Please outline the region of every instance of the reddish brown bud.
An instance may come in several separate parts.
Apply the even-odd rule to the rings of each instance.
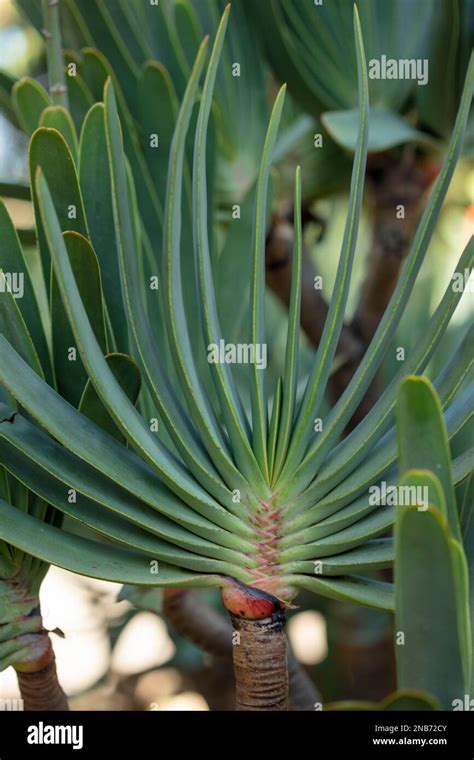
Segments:
[[[233,580],[229,579],[229,585],[223,588],[222,594],[224,605],[229,612],[239,617],[252,620],[257,620],[269,617],[278,611],[282,609],[282,604],[277,598],[259,589],[255,589]]]

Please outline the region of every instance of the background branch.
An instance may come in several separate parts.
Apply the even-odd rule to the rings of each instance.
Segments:
[[[358,367],[380,321],[397,283],[401,267],[421,214],[421,199],[436,175],[437,169],[418,153],[413,146],[407,146],[401,160],[392,152],[371,155],[368,160],[367,177],[373,195],[373,237],[366,277],[362,286],[358,305],[352,320],[343,327],[337,351],[339,366],[329,379],[330,401],[336,402],[347,386]],[[287,307],[290,301],[293,240],[292,209],[288,213],[274,214],[266,242],[266,281],[268,286]],[[328,306],[320,290],[314,289],[314,279],[317,273],[307,249],[303,247],[301,326],[314,347],[319,344],[328,310]],[[346,429],[346,435],[364,418],[379,396],[379,382],[376,376]],[[307,210],[302,222],[311,222],[314,218]]]

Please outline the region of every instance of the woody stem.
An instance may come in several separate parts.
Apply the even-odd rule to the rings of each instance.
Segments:
[[[233,628],[233,658],[237,698],[236,707],[237,711],[285,711],[289,709],[289,685],[287,651],[287,644],[284,630],[285,622],[285,612],[279,600],[263,591],[247,587],[235,582],[223,591],[224,604],[230,615]]]
[[[285,711],[289,709],[288,690],[289,692],[286,641],[284,632],[285,616],[283,610],[278,610],[269,617],[258,620],[250,620],[230,613],[234,631],[233,663],[236,682],[237,702],[236,706],[238,711]]]
[[[35,672],[17,672],[18,682],[22,698],[24,702],[24,707],[25,711],[68,711],[69,709],[66,696],[59,683],[57,675],[54,653],[50,662],[45,668]]]
[[[166,589],[163,598],[163,614],[176,632],[187,638],[208,653],[216,657],[228,659],[233,657],[232,633],[233,629],[229,618],[223,616],[200,599],[194,591],[187,589]],[[320,702],[321,698],[313,682],[296,658],[287,640],[287,653],[290,709],[301,711],[314,710],[315,703]]]

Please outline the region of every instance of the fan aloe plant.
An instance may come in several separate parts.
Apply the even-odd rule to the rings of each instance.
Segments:
[[[0,459],[9,480],[17,479],[42,509],[27,508],[5,487],[0,503],[0,531],[4,555],[15,551],[34,598],[38,587],[26,556],[86,575],[144,587],[181,588],[219,587],[235,631],[233,652],[239,709],[288,709],[288,676],[284,617],[300,589],[385,610],[394,610],[394,586],[377,578],[377,570],[391,567],[394,557],[393,539],[384,538],[395,520],[395,509],[367,498],[371,484],[397,481],[397,448],[393,414],[399,383],[405,375],[422,373],[439,345],[463,292],[450,282],[429,324],[370,413],[344,441],[340,437],[387,351],[416,280],[459,156],[472,96],[474,67],[471,59],[445,161],[423,215],[398,284],[366,354],[347,389],[324,420],[322,405],[344,319],[360,220],[368,140],[369,105],[366,63],[358,13],[353,12],[359,95],[358,126],[347,217],[340,250],[338,272],[322,339],[315,353],[302,398],[297,397],[302,247],[301,170],[296,167],[294,187],[295,246],[284,372],[274,388],[269,388],[264,363],[254,359],[266,356],[264,263],[269,176],[285,98],[284,85],[275,99],[264,142],[256,184],[252,237],[240,237],[241,256],[252,261],[249,305],[248,370],[249,406],[245,404],[228,359],[240,348],[224,342],[213,268],[206,145],[216,79],[230,8],[225,9],[202,83],[208,40],[202,41],[185,87],[168,152],[166,193],[162,158],[159,190],[164,200],[145,221],[151,207],[136,200],[148,191],[136,183],[134,143],[124,144],[128,132],[112,78],[106,80],[102,102],[92,105],[85,115],[78,144],[60,80],[53,92],[65,105],[52,108],[28,92],[21,111],[31,116],[30,171],[40,262],[32,283],[24,253],[4,208],[1,214],[2,239],[0,264],[5,273],[23,272],[26,295],[16,300],[10,287],[0,296],[0,379],[6,394],[0,408]],[[467,425],[472,386],[463,388],[471,370],[470,331],[434,382],[445,414],[447,434],[451,438]],[[453,459],[453,484],[464,483],[472,465],[467,455]],[[462,278],[472,265],[474,246],[471,239],[452,274]],[[80,536],[59,524],[59,513],[88,526],[90,537]],[[4,630],[2,641],[27,633],[22,615]],[[188,135],[198,94],[199,102],[190,172]],[[239,310],[240,292],[224,307]],[[57,48],[51,69],[61,79]],[[48,302],[38,269],[51,287]],[[1,588],[12,589],[8,568]]]

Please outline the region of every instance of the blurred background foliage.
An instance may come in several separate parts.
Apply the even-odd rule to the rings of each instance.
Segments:
[[[237,292],[245,294],[248,272],[232,237],[232,217],[234,203],[244,208],[251,203],[269,105],[279,81],[288,79],[290,97],[276,151],[269,232],[274,219],[291,218],[292,177],[297,161],[303,166],[306,251],[315,271],[323,277],[325,299],[331,298],[346,211],[351,162],[351,113],[357,97],[356,68],[343,40],[352,38],[352,3],[323,3],[317,33],[324,32],[323,45],[314,45],[313,3],[296,0],[235,0],[218,81],[214,111],[213,218],[213,252],[222,305]],[[139,610],[126,601],[115,602],[118,590],[113,584],[83,579],[53,567],[42,587],[42,606],[46,627],[63,629],[67,638],[53,637],[60,679],[75,709],[231,709],[233,697],[230,665],[214,661],[168,628],[159,613]],[[395,163],[418,161],[428,176],[423,186],[426,192],[436,172],[457,106],[474,27],[474,4],[468,0],[388,0],[360,4],[368,59],[385,54],[398,58],[427,57],[430,68],[429,87],[413,87],[412,81],[371,81],[371,105],[376,119],[385,114],[384,131],[375,120],[373,134],[384,135],[384,150],[373,154],[373,175],[378,170],[377,157],[389,153]],[[147,132],[150,103],[148,89],[158,76],[156,64],[146,64],[151,59],[165,63],[180,99],[199,41],[205,33],[214,31],[224,3],[212,0],[161,0],[167,34],[146,15],[146,3],[86,1],[66,3],[63,12],[63,43],[71,50],[66,59],[77,61],[79,76],[69,83],[71,100],[100,100],[102,92],[91,92],[85,82],[87,65],[93,65],[93,56],[78,51],[96,46],[108,57],[119,80],[131,118]],[[304,593],[297,600],[305,612],[296,609],[289,613],[288,633],[296,654],[313,677],[326,701],[358,698],[380,700],[396,686],[390,615],[335,602]],[[22,237],[34,247],[32,207],[19,188],[28,183],[27,135],[21,130],[7,94],[15,80],[27,75],[47,87],[45,50],[41,33],[40,3],[30,0],[0,0],[0,192]],[[383,367],[382,386],[397,370],[396,347],[411,348],[435,309],[459,253],[474,230],[473,117],[468,138],[420,276]],[[377,209],[377,182],[368,182],[346,321],[356,313],[364,281],[370,268]],[[270,382],[281,375],[286,335],[286,308],[270,288],[266,296]],[[467,323],[473,320],[472,299],[463,299],[427,375],[438,372],[454,349]],[[16,681],[11,668],[0,675],[1,696],[16,695]],[[224,335],[244,335],[245,324],[224,321]],[[308,370],[310,343],[302,345],[301,386]],[[241,63],[241,77],[228,83],[233,62]],[[218,593],[201,591],[210,605],[218,605]],[[322,134],[325,150],[319,152],[313,143],[316,135]],[[112,35],[108,22],[113,7],[116,29]],[[159,599],[154,598],[148,609],[159,610]],[[228,91],[237,85],[238,97]]]

